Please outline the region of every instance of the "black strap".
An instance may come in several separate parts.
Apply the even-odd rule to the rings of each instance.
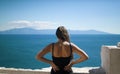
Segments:
[[[73,57],[72,50],[72,46],[70,42],[70,52],[71,50],[70,56]]]
[[[52,43],[52,56],[55,56],[53,55],[54,51],[54,43]]]

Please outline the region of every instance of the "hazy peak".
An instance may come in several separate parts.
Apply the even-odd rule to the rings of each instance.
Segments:
[[[57,30],[53,29],[48,29],[38,30],[30,28],[17,28],[13,29],[4,31],[0,31],[0,34],[55,34],[55,31]],[[95,30],[83,30],[85,31],[81,30],[69,30],[67,31],[71,34],[111,34],[109,33]]]

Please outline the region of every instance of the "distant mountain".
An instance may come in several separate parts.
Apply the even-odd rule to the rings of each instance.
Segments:
[[[13,29],[4,31],[0,31],[0,34],[52,34],[56,31],[51,29],[49,30],[50,29],[47,30],[37,30],[29,28],[15,28],[17,29]]]
[[[83,30],[85,31],[81,30],[70,30],[68,31],[72,34],[111,34],[106,32],[101,31],[91,30]]]
[[[15,28],[17,29],[13,29],[4,31],[0,31],[0,34],[55,34],[55,31],[57,30],[53,29],[49,29],[41,30],[37,30],[29,28]],[[109,33],[100,31],[92,30],[80,31],[82,30],[68,30],[70,34],[111,34]]]

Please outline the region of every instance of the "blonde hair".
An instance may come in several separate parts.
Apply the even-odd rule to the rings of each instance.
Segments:
[[[63,41],[67,41],[70,42],[69,34],[68,33],[67,29],[63,26],[59,26],[56,31],[56,36]]]

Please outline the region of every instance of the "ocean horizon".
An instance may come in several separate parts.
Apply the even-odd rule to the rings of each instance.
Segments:
[[[37,60],[36,59],[35,57],[37,53],[47,45],[49,44],[57,41],[57,39],[55,35],[22,35],[8,35],[0,34],[0,67],[12,68],[16,68],[35,69],[39,69],[47,67],[50,67],[50,65]],[[73,65],[73,67],[96,67],[101,66],[101,56],[100,58],[101,47],[104,45],[117,45],[118,42],[120,42],[120,34],[114,35],[116,34],[98,34],[100,35],[92,34],[85,34],[87,35],[81,34],[82,35],[78,34],[80,35],[70,35],[71,42],[75,44],[83,50],[89,55],[89,59],[83,62]],[[50,53],[45,56],[45,57],[49,59],[52,59],[51,54],[52,53]],[[74,54],[74,59],[77,59],[78,57],[78,55]]]

